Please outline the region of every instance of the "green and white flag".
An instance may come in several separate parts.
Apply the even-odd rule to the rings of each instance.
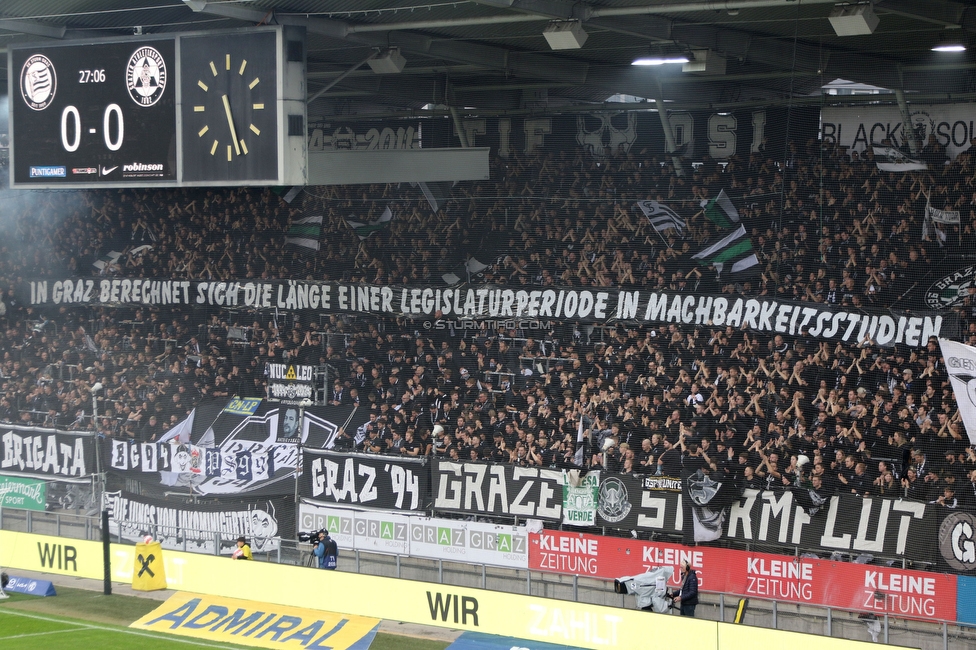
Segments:
[[[758,271],[759,262],[745,228],[741,224],[736,230],[722,238],[714,242],[698,253],[692,256],[703,265],[714,265],[719,275],[726,271],[732,276],[739,276]]]
[[[0,475],[0,507],[5,508],[23,509],[39,511],[44,511],[46,504],[46,483],[43,481],[4,475]]]
[[[740,218],[738,213],[731,200],[726,193],[722,189],[718,196],[709,201],[702,201],[701,206],[704,210],[705,216],[716,225],[721,228],[728,229],[734,227],[734,224],[739,222]]]
[[[356,221],[351,218],[347,218],[346,222],[355,232],[361,241],[366,239],[372,234],[387,227],[392,219],[392,212],[388,205],[379,218],[371,222],[362,222]]]
[[[285,243],[294,245],[318,251],[320,248],[320,237],[323,220],[323,216],[313,216],[293,221],[286,234],[285,239]]]
[[[594,526],[599,498],[600,471],[588,472],[584,477],[579,477],[575,470],[571,472],[563,471],[564,494],[563,511],[563,523],[578,526]]]

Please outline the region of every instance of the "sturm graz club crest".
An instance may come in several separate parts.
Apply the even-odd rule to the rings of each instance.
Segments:
[[[616,478],[611,477],[603,481],[600,486],[598,512],[603,519],[611,523],[617,523],[628,517],[633,505],[629,502],[629,494],[623,482]]]
[[[950,567],[957,570],[968,572],[976,568],[976,518],[973,514],[964,512],[954,512],[947,516],[941,524],[939,533],[940,547],[941,554]]]
[[[976,264],[955,270],[933,283],[925,293],[925,303],[928,308],[936,310],[943,310],[954,306],[970,296],[970,290],[976,287]]]
[[[163,95],[167,81],[167,73],[165,61],[162,56],[154,47],[141,47],[131,55],[126,68],[126,76],[127,86],[130,96],[136,104],[145,107],[154,105]]]
[[[36,54],[29,57],[25,62],[21,72],[20,85],[23,98],[26,104],[35,111],[45,110],[51,103],[56,93],[57,87],[57,78],[55,69],[50,59],[42,54]]]

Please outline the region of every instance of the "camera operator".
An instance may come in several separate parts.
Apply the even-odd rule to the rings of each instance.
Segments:
[[[696,571],[690,565],[689,561],[683,560],[680,565],[680,570],[682,581],[682,585],[679,594],[674,598],[674,602],[680,605],[680,612],[681,616],[695,617],[695,609],[698,603],[698,580]]]
[[[335,570],[337,566],[338,548],[336,542],[332,539],[327,531],[323,530],[318,532],[318,538],[313,548],[313,553],[318,560],[318,568],[322,569]]]

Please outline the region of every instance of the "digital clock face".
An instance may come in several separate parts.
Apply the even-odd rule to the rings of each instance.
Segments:
[[[10,104],[13,126],[11,163],[14,182],[23,186],[52,186],[78,184],[142,185],[176,180],[175,40],[169,39],[11,49],[10,59]]]

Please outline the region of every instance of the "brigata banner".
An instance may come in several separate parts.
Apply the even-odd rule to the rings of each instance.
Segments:
[[[312,532],[326,528],[342,549],[401,554],[412,557],[524,569],[528,567],[528,534],[525,527],[501,525],[409,515],[323,506],[303,501],[299,506],[299,530]]]
[[[638,574],[659,566],[670,566],[676,568],[670,587],[680,587],[679,564],[686,559],[697,569],[702,591],[833,607],[841,609],[922,619],[956,620],[956,576],[852,563],[800,558],[711,547],[687,547],[674,544],[548,530],[529,536],[529,569],[534,570],[609,579]]]
[[[878,312],[873,314],[831,308],[825,304],[781,301],[763,297],[751,298],[678,292],[509,287],[492,285],[462,285],[457,287],[350,284],[295,281],[236,281],[224,282],[127,278],[100,279],[71,278],[55,280],[36,280],[20,284],[22,302],[34,306],[73,304],[122,307],[134,305],[189,305],[201,307],[245,307],[258,309],[372,314],[419,319],[542,320],[598,323],[624,321],[637,323],[727,326],[761,332],[795,335],[803,333],[812,338],[857,343],[868,340],[885,347],[903,343],[911,347],[923,347],[931,336],[955,337],[958,333],[958,317],[951,314]],[[438,322],[429,320],[425,327],[435,327]]]
[[[87,481],[96,470],[95,453],[95,438],[89,433],[59,431],[8,425],[1,430],[0,443],[2,450],[0,457],[0,472],[10,475],[48,479],[55,478],[60,481]]]
[[[236,547],[236,541],[239,536],[245,536],[254,552],[268,552],[278,550],[282,535],[290,539],[294,528],[295,506],[293,498],[261,499],[230,501],[225,499],[219,503],[191,503],[181,499],[156,499],[118,491],[102,493],[102,505],[109,513],[111,534],[128,543],[141,542],[149,534],[166,549],[213,554],[230,554]]]
[[[303,449],[303,471],[299,478],[299,495],[315,502],[400,511],[423,511],[429,506],[430,474],[426,458],[408,459],[391,456],[356,454],[345,454],[323,450]]]
[[[526,518],[554,521],[561,521],[563,497],[563,474],[561,470],[543,469],[477,462],[452,462],[436,461],[433,469],[434,511],[455,512],[471,515]]]
[[[46,483],[42,481],[17,477],[0,475],[0,508],[25,509],[39,511],[45,511],[47,496]]]

